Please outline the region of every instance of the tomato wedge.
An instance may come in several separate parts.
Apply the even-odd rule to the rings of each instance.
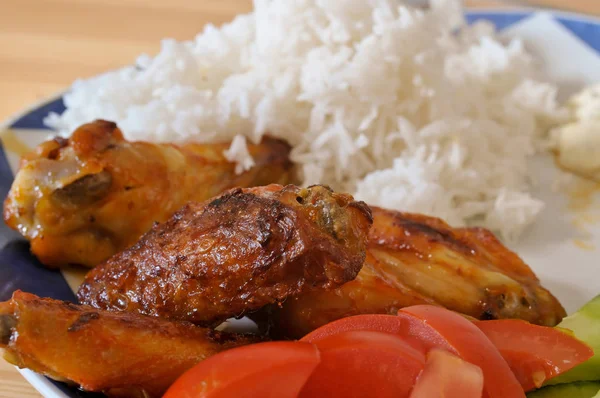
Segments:
[[[320,361],[320,355],[318,350],[313,344],[297,342],[269,342],[245,346],[222,352],[203,361],[182,375],[169,389],[163,398],[203,398],[207,397],[230,398],[247,396],[251,390],[252,396],[276,398],[295,398],[309,377]]]
[[[321,339],[346,331],[355,330],[371,330],[399,335],[406,342],[425,353],[435,348],[441,349],[452,353],[480,367],[486,376],[484,388],[488,397],[524,397],[524,392],[509,367],[495,347],[477,327],[460,315],[440,307],[424,305],[420,306],[407,307],[399,311],[398,316],[388,315],[359,315],[338,320],[325,325],[305,336],[300,340],[310,342],[317,342]]]
[[[474,323],[492,342],[498,349],[523,387],[527,391],[539,387],[546,381],[557,376],[592,357],[594,351],[581,341],[555,328],[534,325],[520,320],[489,320]]]
[[[348,331],[374,331],[393,334],[399,336],[414,347],[418,348],[425,353],[433,348],[440,348],[455,353],[457,352],[452,345],[441,335],[437,331],[421,321],[420,318],[379,314],[367,314],[365,315],[358,315],[340,319],[327,324],[317,329],[303,337],[300,341],[312,342],[316,342],[330,336],[342,333]]]
[[[387,333],[364,331],[350,331],[326,337],[315,343],[321,353],[321,362],[309,378],[301,392],[299,398],[323,397],[334,398],[338,397],[343,398],[361,397],[396,398],[408,397],[415,382],[425,363],[425,355],[398,337]]]
[[[467,362],[452,354],[446,351],[435,349],[427,353],[427,359],[424,370],[419,377],[409,398],[451,398],[455,397],[466,398],[481,398],[484,384],[483,373],[479,367]]]
[[[489,398],[524,397],[524,391],[510,368],[497,349],[481,330],[468,320],[456,313],[443,308],[427,305],[420,305],[403,308],[398,312],[398,316],[408,320],[421,322],[421,328],[432,327],[453,347],[455,352],[463,359],[481,368],[484,376],[484,392]]]

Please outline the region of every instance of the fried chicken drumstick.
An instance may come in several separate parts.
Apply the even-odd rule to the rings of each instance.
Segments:
[[[10,301],[0,303],[0,348],[5,348],[4,359],[18,367],[25,367],[54,379],[80,385],[84,390],[102,392],[110,396],[129,397],[160,397],[178,376],[202,360],[220,351],[258,341],[254,338],[220,332],[183,323],[172,322],[130,313],[101,311],[85,306],[49,299],[43,299],[34,295],[17,291]]]
[[[542,287],[532,270],[514,253],[509,250],[489,231],[478,228],[453,228],[437,218],[398,212],[372,207],[374,223],[370,231],[366,261],[356,279],[334,290],[314,289],[286,301],[281,308],[273,306],[270,310],[273,334],[280,336],[298,338],[326,323],[348,316],[366,313],[381,313],[396,314],[399,308],[420,304],[436,304],[479,319],[517,318],[541,325],[554,326],[566,315],[558,300]]]
[[[291,182],[292,166],[288,156],[291,148],[282,141],[266,137],[259,145],[248,145],[249,152],[254,158],[255,166],[240,174],[235,174],[235,164],[228,161],[223,154],[230,144],[187,144],[182,146],[126,141],[114,122],[97,121],[78,128],[69,139],[58,138],[44,143],[22,158],[20,169],[4,204],[4,217],[7,225],[18,231],[31,242],[31,250],[45,266],[54,267],[76,264],[92,267],[133,244],[157,222],[163,222],[188,201],[204,201],[230,188],[256,186],[274,183],[286,184]]]
[[[270,185],[265,187],[232,190],[210,201],[186,205],[165,223],[155,226],[138,243],[90,271],[78,292],[79,301],[101,309],[122,310],[152,315],[168,319],[185,320],[201,325],[214,325],[228,318],[257,310],[268,304],[279,303],[309,287],[335,288],[355,278],[363,264],[368,233],[372,221],[370,209],[362,202],[355,202],[350,195],[335,193],[325,186],[314,186],[304,189],[293,186]]]

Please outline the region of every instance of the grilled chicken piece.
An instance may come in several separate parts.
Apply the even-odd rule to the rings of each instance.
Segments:
[[[110,259],[89,272],[78,293],[79,302],[103,309],[126,310],[170,319],[185,320],[202,325],[213,325],[228,318],[256,310],[268,304],[281,302],[308,287],[335,288],[356,277],[364,261],[368,231],[372,222],[370,209],[362,202],[354,202],[350,195],[334,193],[328,187],[314,186],[303,189],[293,186],[270,185],[265,187],[232,190],[210,201],[188,204],[165,223],[156,226],[134,246]]]
[[[76,264],[92,267],[133,244],[157,222],[163,222],[188,201],[203,201],[231,188],[291,182],[292,166],[288,156],[291,147],[279,140],[266,137],[259,145],[249,145],[248,150],[254,158],[255,166],[242,174],[235,174],[235,164],[228,162],[223,153],[229,144],[188,144],[181,146],[126,141],[114,122],[97,121],[78,128],[69,139],[56,138],[42,144],[31,153],[24,156],[12,187],[4,204],[4,217],[7,224],[31,241],[31,250],[46,266],[55,267]]]
[[[110,396],[133,397],[160,397],[176,378],[200,361],[223,350],[258,341],[257,338],[220,332],[183,323],[172,322],[131,313],[99,311],[90,307],[49,299],[43,299],[34,295],[17,291],[10,301],[0,303],[0,348],[5,348],[4,359],[20,368],[27,368],[57,380],[76,384],[85,390],[103,392]]]
[[[275,307],[269,309],[274,335],[298,338],[322,325],[337,319],[357,314],[378,313],[396,314],[399,308],[419,304],[435,304],[480,319],[519,318],[536,324],[552,326],[558,323],[565,314],[563,307],[539,282],[532,270],[514,253],[501,244],[490,231],[478,228],[463,228],[453,229],[441,220],[427,216],[396,212],[372,207],[374,222],[370,232],[366,261],[356,279],[335,290],[314,289],[286,301],[281,308]]]

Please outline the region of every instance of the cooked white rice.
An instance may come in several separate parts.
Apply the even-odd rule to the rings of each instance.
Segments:
[[[100,117],[118,122],[128,139],[164,142],[235,140],[226,156],[238,162],[240,171],[252,165],[243,137],[256,142],[266,133],[284,138],[293,145],[293,160],[301,166],[304,184],[325,183],[337,189],[349,191],[370,204],[438,216],[457,226],[473,223],[493,229],[506,238],[515,238],[539,213],[544,204],[530,195],[527,158],[545,145],[544,128],[564,113],[555,102],[556,87],[537,81],[534,64],[520,41],[501,42],[490,24],[465,25],[459,1],[433,1],[432,9],[425,12],[392,0],[255,0],[255,11],[219,28],[209,25],[191,42],[164,41],[157,57],[141,56],[136,65],[76,83],[65,97],[67,109],[62,115],[51,114],[45,122],[65,135],[81,124]]]

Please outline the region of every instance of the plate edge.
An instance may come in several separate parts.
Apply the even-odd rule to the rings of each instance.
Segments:
[[[36,109],[55,101],[64,97],[64,94],[68,92],[68,90],[62,89],[55,93],[45,97],[37,101],[21,110],[14,113],[9,116],[1,121],[0,122],[0,130],[4,130],[9,128],[14,122],[30,113]],[[48,131],[54,131],[53,129]]]
[[[52,381],[46,377],[32,371],[28,369],[22,369],[15,366],[15,368],[27,381],[31,385],[45,398],[71,398],[62,392],[59,388],[52,384]]]
[[[548,8],[539,8],[522,6],[514,9],[506,9],[494,7],[486,8],[481,8],[465,7],[465,14],[521,14],[548,13],[560,18],[569,19],[578,22],[590,23],[600,25],[600,16],[593,15],[589,15],[572,11]]]
[[[32,371],[28,369],[24,369],[14,366],[14,367],[32,387],[45,398],[71,398],[53,384],[51,380],[45,376]],[[38,108],[42,106],[62,98],[66,91],[63,89],[56,93],[42,99],[28,106],[22,110],[16,112],[0,122],[0,131],[6,130],[17,120]]]

